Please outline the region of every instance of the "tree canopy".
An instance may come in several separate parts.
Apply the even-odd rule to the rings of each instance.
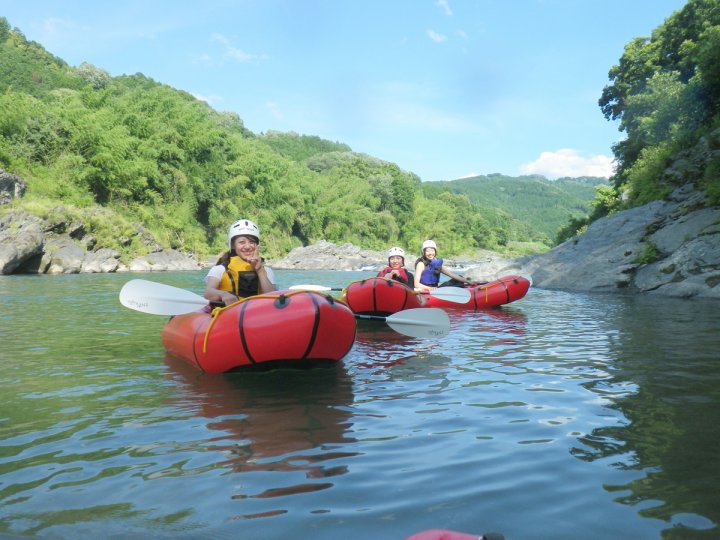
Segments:
[[[673,14],[647,38],[637,38],[628,43],[618,64],[609,71],[610,84],[603,89],[599,104],[606,118],[619,121],[619,127],[627,136],[613,148],[618,165],[614,184],[619,193],[625,194],[626,204],[641,204],[664,196],[676,186],[689,181],[697,182],[708,191],[715,201],[720,201],[720,154],[720,133],[718,129],[720,122],[720,0],[689,0],[685,6]],[[668,173],[669,166],[678,164],[680,159],[692,161],[692,168]]]

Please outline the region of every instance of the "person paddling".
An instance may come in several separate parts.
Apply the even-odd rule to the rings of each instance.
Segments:
[[[206,285],[204,297],[209,300],[230,305],[242,298],[275,291],[276,287],[275,276],[271,268],[265,265],[263,259],[259,254],[260,232],[258,226],[252,221],[245,219],[241,219],[232,224],[229,228],[227,237],[230,249],[222,255],[208,273],[205,279]]]
[[[444,267],[442,258],[437,258],[437,244],[432,240],[425,240],[422,245],[421,252],[421,256],[416,260],[415,267],[415,277],[414,282],[415,290],[419,292],[434,290],[439,286],[439,279],[441,273],[446,275],[452,279],[463,284],[473,284],[470,280],[456,274]]]
[[[378,277],[381,277],[394,280],[414,288],[414,278],[413,274],[405,269],[405,253],[403,249],[399,247],[391,247],[388,252],[388,265],[378,273]]]

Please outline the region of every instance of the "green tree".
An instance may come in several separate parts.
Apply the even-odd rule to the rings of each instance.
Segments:
[[[627,137],[613,148],[619,166],[613,182],[616,189],[630,193],[628,204],[637,204],[666,195],[673,184],[687,179],[669,177],[664,171],[682,151],[691,149],[720,123],[720,2],[716,0],[688,0],[686,5],[671,16],[647,38],[636,38],[627,45],[618,65],[614,66],[609,73],[611,83],[603,90],[599,104],[606,117],[612,120],[620,119],[620,130],[626,132]],[[707,159],[701,169],[709,166]]]
[[[10,35],[10,25],[5,17],[0,16],[0,44],[4,43]]]

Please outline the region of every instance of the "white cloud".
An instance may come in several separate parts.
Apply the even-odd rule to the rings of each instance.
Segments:
[[[205,96],[201,94],[195,93],[191,93],[195,98],[208,104],[208,105],[215,106],[220,102],[224,100],[221,96],[214,95],[210,96]]]
[[[248,53],[234,46],[230,41],[230,40],[223,35],[218,33],[211,34],[211,41],[219,43],[223,45],[225,49],[224,55],[222,56],[241,62],[248,62],[267,59],[268,55],[260,55]]]
[[[380,84],[365,86],[363,90],[366,100],[363,106],[354,109],[366,121],[376,126],[401,131],[422,131],[432,133],[474,135],[485,128],[464,114],[458,114],[452,111],[437,107],[438,97],[437,90],[428,85],[421,85],[403,82],[387,82]]]
[[[216,64],[213,59],[210,55],[204,53],[197,55],[191,55],[190,60],[192,64],[212,66]]]
[[[451,16],[453,15],[453,11],[451,9],[447,0],[435,0],[435,4],[443,10],[447,16]]]
[[[437,43],[441,43],[447,40],[446,36],[438,33],[431,29],[427,29],[427,34],[431,40]]]
[[[589,176],[604,177],[609,178],[614,172],[614,159],[604,155],[597,155],[583,158],[577,150],[566,148],[551,152],[542,152],[537,160],[524,164],[520,168],[521,174],[541,174],[551,178]]]
[[[269,101],[265,103],[265,106],[269,111],[274,118],[279,120],[285,118],[277,103]]]
[[[82,29],[68,20],[56,18],[47,18],[41,24],[44,35],[44,39],[51,39],[61,37],[70,32],[75,32]]]

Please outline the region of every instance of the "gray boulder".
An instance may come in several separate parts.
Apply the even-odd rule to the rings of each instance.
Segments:
[[[0,274],[10,274],[34,257],[42,253],[44,248],[44,235],[40,220],[24,212],[12,211],[0,218]]]
[[[284,269],[311,269],[348,270],[361,270],[378,269],[385,264],[385,253],[375,251],[365,250],[348,243],[339,246],[324,240],[310,246],[294,248],[286,257],[268,262],[273,268]]]
[[[140,272],[157,271],[184,271],[199,270],[201,267],[196,260],[189,256],[175,250],[171,249],[154,253],[134,259],[129,266],[127,270]]]
[[[16,176],[1,169],[0,170],[0,205],[9,204],[13,199],[22,197],[27,189],[27,185],[23,180]]]
[[[51,237],[47,242],[45,252],[49,257],[50,260],[45,273],[50,274],[69,274],[80,273],[82,268],[86,253],[83,248],[67,236],[61,236],[57,237]]]
[[[120,255],[117,251],[107,248],[101,248],[94,252],[86,253],[82,263],[81,270],[82,273],[97,273],[116,272],[120,267]]]

